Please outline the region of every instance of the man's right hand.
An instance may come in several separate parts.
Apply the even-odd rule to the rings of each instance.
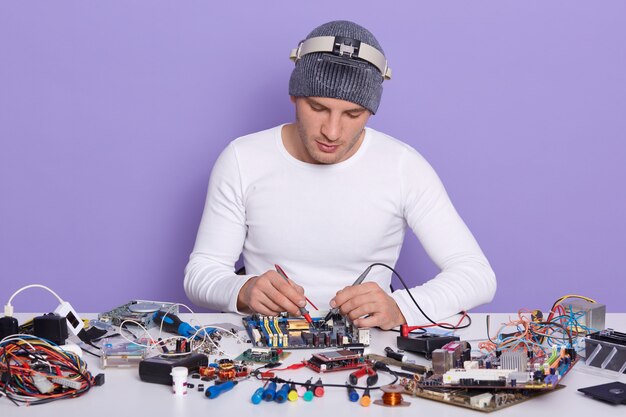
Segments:
[[[244,312],[250,312],[273,316],[285,311],[295,316],[300,315],[299,307],[306,307],[306,300],[304,294],[304,289],[290,280],[286,280],[273,270],[269,270],[261,275],[253,277],[246,282],[241,289],[238,295],[237,306],[238,310]]]

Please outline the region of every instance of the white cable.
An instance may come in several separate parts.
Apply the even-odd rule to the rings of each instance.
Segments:
[[[143,345],[134,341],[132,341],[125,336],[123,334],[123,325],[127,322],[132,323],[138,326],[142,329],[143,329],[145,334],[147,334],[150,339],[153,343],[157,343],[144,326],[137,322],[132,320],[125,320],[120,323],[119,329],[120,327],[120,336],[122,337],[129,342],[132,343],[136,344],[140,346],[148,347],[150,346]],[[134,335],[132,332],[130,333]]]
[[[13,307],[11,303],[15,296],[27,289],[34,288],[40,288],[44,289],[48,291],[55,296],[60,303],[62,303],[65,301],[59,297],[54,291],[47,287],[43,285],[39,284],[32,284],[23,287],[19,289],[15,292],[13,294],[9,299],[7,303],[4,307],[4,312],[5,316],[10,317],[13,315]]]
[[[6,342],[17,341],[21,341],[29,346],[33,351],[35,350],[34,346],[29,343],[29,342],[24,339],[27,338],[35,339],[40,340],[44,340],[39,338],[32,335],[22,334],[15,334],[7,336],[1,340],[0,341],[0,345],[6,343]]]

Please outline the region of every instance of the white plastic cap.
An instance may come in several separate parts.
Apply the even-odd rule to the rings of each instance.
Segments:
[[[188,368],[184,367],[173,367],[171,372],[170,375],[174,378],[186,378],[188,375]]]

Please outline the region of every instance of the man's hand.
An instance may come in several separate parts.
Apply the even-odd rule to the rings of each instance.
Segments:
[[[255,312],[264,315],[269,315],[274,316],[285,311],[293,315],[300,315],[299,307],[306,307],[306,300],[304,294],[304,289],[290,280],[286,280],[273,270],[269,270],[261,275],[252,278],[247,281],[241,289],[238,295],[237,308],[241,311]]]
[[[373,282],[367,282],[359,285],[346,287],[338,292],[335,297],[331,300],[330,305],[333,308],[339,308],[342,315],[346,316],[359,328],[379,327],[384,330],[388,330],[394,327],[402,324],[406,324],[406,320],[393,298],[386,293],[379,285]]]

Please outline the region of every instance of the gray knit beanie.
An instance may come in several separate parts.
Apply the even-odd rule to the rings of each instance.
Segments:
[[[377,67],[366,61],[357,58],[341,57],[329,52],[315,52],[304,55],[298,60],[290,78],[289,87],[289,95],[299,97],[327,97],[340,99],[352,102],[367,108],[372,114],[376,113],[381,99],[383,76]],[[308,35],[306,39],[323,36],[340,36],[357,40],[370,45],[378,50],[384,55],[384,51],[372,33],[358,24],[348,21],[332,21],[316,28]]]

